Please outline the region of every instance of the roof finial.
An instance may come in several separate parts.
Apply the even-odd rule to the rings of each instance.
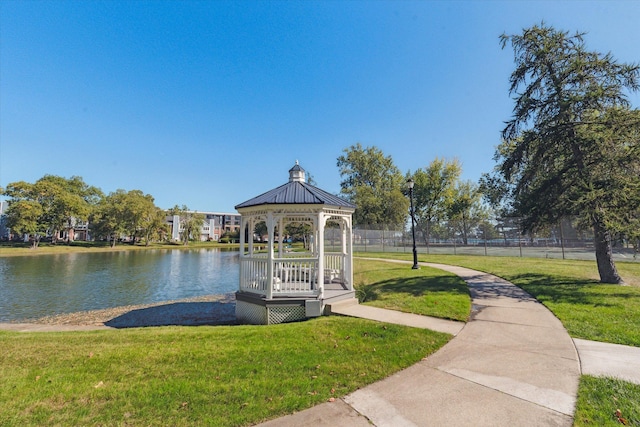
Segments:
[[[298,160],[296,160],[296,164],[289,170],[289,182],[297,181],[298,182],[305,182],[305,173],[304,169],[300,166],[299,165]]]

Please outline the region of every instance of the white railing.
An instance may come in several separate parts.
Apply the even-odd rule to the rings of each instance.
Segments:
[[[269,273],[268,262],[265,254],[258,254],[250,257],[246,256],[240,258],[240,284],[239,289],[242,291],[261,294],[265,296],[294,296],[298,295],[313,296],[319,294],[318,279],[318,258],[308,256],[311,254],[288,253],[282,258],[273,259],[273,266],[271,270],[273,275],[272,288],[269,293],[268,286],[269,282],[268,277]],[[335,280],[344,281],[345,254],[325,254],[324,277],[325,284]]]
[[[290,257],[288,258],[278,259],[274,260],[274,290],[273,294],[307,294],[314,295],[320,293],[316,284],[317,278],[318,262],[316,258],[296,258]]]
[[[318,264],[317,259],[313,258],[286,258],[273,259],[273,274],[271,296],[286,295],[316,295],[320,293],[316,284]],[[243,291],[262,294],[268,297],[268,270],[268,260],[262,256],[255,257],[243,257],[240,261],[241,272],[240,277],[240,290]]]
[[[240,262],[240,284],[239,289],[242,291],[257,293],[267,294],[267,271],[268,270],[267,259],[263,257],[241,257]]]
[[[329,253],[325,254],[324,273],[324,279],[325,283],[329,283],[337,279],[340,283],[344,283],[345,259],[346,255],[339,253]]]

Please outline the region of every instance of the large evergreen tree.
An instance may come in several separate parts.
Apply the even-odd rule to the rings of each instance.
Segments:
[[[509,45],[513,48],[516,67],[510,78],[510,90],[515,102],[513,114],[503,131],[503,141],[496,151],[497,164],[494,176],[485,176],[484,182],[505,189],[513,213],[521,216],[524,230],[531,231],[549,224],[556,224],[563,216],[578,216],[582,224],[593,228],[598,269],[602,283],[622,283],[611,254],[614,235],[627,227],[630,213],[636,211],[640,202],[640,177],[638,173],[640,162],[640,113],[631,109],[625,91],[639,89],[640,69],[638,65],[619,64],[611,55],[586,50],[582,33],[572,35],[543,24],[524,30],[521,34],[500,36],[503,49]]]

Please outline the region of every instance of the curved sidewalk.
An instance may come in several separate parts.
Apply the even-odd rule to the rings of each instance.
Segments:
[[[518,287],[495,276],[464,268],[445,265],[420,263],[424,265],[446,270],[463,278],[469,285],[473,306],[472,318],[451,341],[434,354],[415,365],[333,402],[325,403],[301,412],[260,424],[264,427],[273,426],[435,426],[452,425],[469,426],[571,426],[580,374],[580,364],[574,343],[558,319],[540,303]],[[340,307],[332,308],[332,312],[341,311]]]

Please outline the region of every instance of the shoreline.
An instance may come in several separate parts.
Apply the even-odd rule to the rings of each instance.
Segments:
[[[235,293],[228,293],[224,294],[209,295],[144,304],[131,305],[84,311],[51,315],[38,318],[32,318],[11,320],[3,323],[9,325],[25,324],[40,325],[77,326],[108,326],[118,328],[175,325],[218,325],[235,323]]]
[[[0,258],[4,258],[24,256],[57,255],[88,253],[111,252],[133,251],[144,250],[177,250],[204,249],[239,250],[239,245],[234,243],[192,242],[188,245],[177,244],[173,243],[153,243],[148,246],[138,244],[134,245],[124,244],[119,244],[113,247],[107,245],[87,243],[83,242],[69,245],[65,243],[61,243],[54,245],[47,243],[34,249],[26,246],[15,246],[4,243],[0,243]]]

